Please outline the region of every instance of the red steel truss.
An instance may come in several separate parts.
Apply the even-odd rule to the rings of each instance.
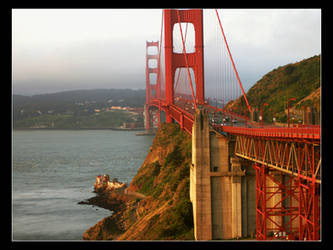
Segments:
[[[235,155],[254,162],[254,168],[256,172],[256,204],[257,240],[287,239],[292,240],[296,237],[300,240],[320,240],[320,195],[321,173],[321,161],[319,141],[315,140],[311,141],[292,141],[281,138],[277,139],[273,138],[253,136],[237,135],[235,149]],[[281,198],[274,198],[279,195]],[[281,219],[276,219],[281,215]]]
[[[320,172],[321,167],[320,148],[320,141],[316,140],[311,141],[291,139],[288,137],[281,137],[279,138],[271,137],[251,136],[245,135],[236,135],[235,155],[259,164],[262,164],[266,166],[277,170],[297,177],[301,179],[319,184],[321,183]]]
[[[297,219],[299,215],[298,204],[299,204],[298,193],[298,186],[294,177],[282,174],[281,172],[275,171],[271,172],[271,169],[263,165],[254,164],[254,168],[256,172],[256,218],[257,232],[256,234],[257,240],[294,240],[299,233]]]
[[[301,240],[320,240],[320,186],[313,181],[305,180],[300,178],[298,179],[299,189],[299,238]]]

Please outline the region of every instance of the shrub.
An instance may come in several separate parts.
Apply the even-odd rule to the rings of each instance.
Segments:
[[[152,174],[153,176],[157,176],[160,172],[161,166],[159,162],[160,161],[155,161],[155,162],[151,164],[152,170]]]
[[[143,183],[142,187],[140,188],[140,192],[141,192],[146,195],[149,195],[151,193],[153,185],[153,183],[155,176],[146,177],[148,176],[146,176]]]
[[[182,221],[185,226],[189,229],[193,227],[193,216],[192,203],[188,200],[184,200],[177,204],[175,211],[176,209],[176,215],[178,218],[178,220]]]
[[[178,145],[176,145],[171,153],[170,153],[166,156],[165,163],[164,165],[167,166],[169,165],[176,166],[180,165],[183,162],[184,158],[181,153],[180,148]]]

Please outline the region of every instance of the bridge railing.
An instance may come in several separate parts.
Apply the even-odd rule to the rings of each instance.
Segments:
[[[157,107],[160,111],[161,110],[165,112],[168,112],[175,121],[180,124],[181,128],[186,130],[189,134],[192,134],[193,119],[193,115],[174,104],[168,106],[165,102],[159,99],[152,99],[150,105]]]
[[[286,127],[278,128],[274,127],[268,128],[250,128],[242,127],[226,126],[222,126],[222,131],[233,134],[238,134],[251,136],[262,137],[271,137],[302,139],[307,139],[320,140],[321,136],[321,129],[319,126],[315,127],[306,127],[284,128]]]

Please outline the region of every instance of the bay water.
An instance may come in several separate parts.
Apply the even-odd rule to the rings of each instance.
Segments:
[[[12,240],[47,240],[68,240],[72,241],[81,240],[85,230],[92,226],[105,217],[112,215],[111,211],[88,205],[79,205],[78,202],[93,197],[93,185],[97,175],[109,174],[111,179],[116,177],[120,181],[130,183],[144,160],[152,143],[153,136],[136,136],[134,131],[90,130],[14,130],[12,138]]]

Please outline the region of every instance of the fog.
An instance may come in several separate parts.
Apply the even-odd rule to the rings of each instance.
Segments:
[[[12,85],[13,93],[28,95],[78,89],[109,88],[125,88],[140,89],[145,88],[145,66],[146,40],[153,41],[160,40],[162,10],[158,9],[12,9]],[[239,74],[246,91],[266,73],[279,66],[298,61],[321,53],[321,9],[283,9],[279,10],[267,9],[223,9],[219,11],[223,27]],[[212,23],[217,22],[214,9],[204,10],[205,48],[209,48],[210,44],[216,37],[216,30]],[[214,53],[207,50],[205,60],[213,60]],[[213,69],[206,67],[204,74],[208,75]]]

